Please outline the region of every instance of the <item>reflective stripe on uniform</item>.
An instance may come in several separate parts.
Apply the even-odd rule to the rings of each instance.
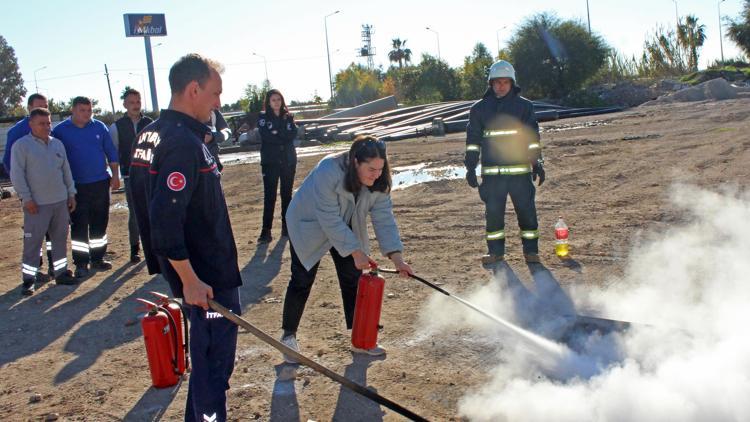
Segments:
[[[541,145],[538,143],[531,143],[528,148],[531,149],[537,149],[541,148]]]
[[[466,151],[480,151],[480,147],[479,145],[471,144],[467,144],[466,147]]]
[[[504,136],[508,136],[517,134],[519,132],[516,130],[485,130],[483,133],[484,137]]]
[[[498,230],[500,231],[491,232],[487,232],[486,235],[486,239],[489,240],[500,240],[505,238],[505,231],[503,230]]]
[[[89,246],[87,243],[74,240],[71,240],[71,249],[75,251],[88,253],[89,251]]]
[[[52,249],[52,243],[49,241],[47,241],[46,244],[47,251],[51,251]]]
[[[527,239],[531,240],[540,238],[539,237],[539,231],[537,230],[524,230],[526,231],[521,231],[521,236],[523,239]]]
[[[67,258],[63,258],[54,262],[53,265],[54,271],[57,271],[66,267],[67,265]]]
[[[511,166],[502,166],[482,167],[482,175],[509,175],[522,174],[531,172],[531,165],[515,165]]]
[[[38,271],[38,268],[26,264],[22,264],[22,273],[26,275],[32,276],[32,277],[36,275]]]
[[[105,234],[102,238],[98,239],[91,239],[90,238],[89,245],[91,249],[103,247],[107,245],[107,237]]]

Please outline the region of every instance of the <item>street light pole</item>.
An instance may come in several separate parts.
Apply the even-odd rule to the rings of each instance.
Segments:
[[[268,77],[267,65],[267,61],[265,56],[252,52],[252,55],[257,56],[262,58],[264,62],[265,72],[265,78],[266,82],[270,85],[270,81]]]
[[[719,25],[719,34],[720,47],[721,57],[722,67],[724,63],[723,44],[723,37],[722,30],[721,13],[720,4],[726,0],[719,0],[717,4],[718,11]]]
[[[333,84],[331,67],[330,58],[329,44],[328,40],[327,23],[327,18],[340,12],[338,9],[334,12],[329,14],[324,17],[325,36],[326,42],[326,48],[328,65],[329,79],[330,97],[329,102],[333,100]]]
[[[437,45],[438,55],[438,59],[441,60],[440,46],[439,33],[429,27],[426,27],[427,30],[432,32],[435,33],[435,34],[437,38]]]
[[[46,65],[34,70],[34,75],[35,87],[36,93],[39,93],[39,90],[37,80],[37,72],[39,71],[47,68],[47,66]]]
[[[679,29],[679,20],[678,7],[677,0],[671,0],[674,2],[675,6],[676,25],[676,31],[680,30]]]
[[[500,49],[499,32],[507,28],[507,25],[506,25],[501,28],[496,30],[497,49],[497,50],[498,58],[501,50]]]
[[[591,31],[590,16],[589,6],[589,2],[590,1],[586,0],[587,15],[588,29],[589,35],[591,35]]]

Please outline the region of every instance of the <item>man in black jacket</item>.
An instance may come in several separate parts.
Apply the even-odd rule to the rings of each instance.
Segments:
[[[142,114],[141,107],[141,94],[137,90],[130,88],[123,93],[122,98],[126,114],[111,125],[109,131],[114,144],[117,149],[120,162],[120,173],[123,179],[128,209],[128,229],[130,245],[130,259],[132,263],[140,262],[139,249],[139,236],[135,213],[133,209],[133,203],[132,190],[129,175],[132,147],[137,135],[149,124],[154,120]]]
[[[466,180],[472,188],[479,187],[480,197],[486,206],[486,238],[489,251],[482,259],[483,265],[491,265],[504,259],[505,249],[504,217],[507,197],[511,197],[520,227],[525,260],[529,263],[538,263],[538,226],[535,203],[535,187],[533,183],[539,177],[539,187],[545,180],[538,124],[534,112],[533,103],[519,95],[521,88],[517,86],[513,66],[506,61],[500,60],[491,66],[488,78],[489,87],[482,99],[473,105],[470,111],[467,133],[465,163],[467,171]],[[478,183],[475,170],[481,158],[482,185]]]
[[[211,298],[240,315],[239,287],[242,283],[237,261],[237,252],[216,161],[204,143],[210,113],[219,107],[222,88],[221,65],[196,54],[190,54],[181,58],[172,66],[169,76],[172,98],[168,109],[161,111],[160,118],[142,132],[133,151],[131,169],[134,174],[134,189],[139,226],[150,232],[150,244],[145,243],[147,263],[153,255],[158,258],[158,269],[149,265],[149,270],[161,271],[175,296],[183,298],[190,323],[190,353],[192,365],[185,414],[185,421],[226,421],[226,393],[234,366],[238,326],[210,309],[206,300]]]

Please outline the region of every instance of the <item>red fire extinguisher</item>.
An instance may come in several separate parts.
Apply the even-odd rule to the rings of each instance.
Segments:
[[[177,370],[179,374],[184,374],[189,368],[189,332],[187,322],[187,318],[185,318],[184,311],[180,303],[173,299],[162,293],[152,291],[151,294],[157,297],[156,304],[171,315],[175,322],[176,327],[175,331],[177,339]]]
[[[362,274],[359,279],[352,332],[352,345],[357,348],[364,349],[370,349],[377,346],[378,326],[381,312],[383,295],[385,280],[378,274],[377,265],[371,261],[371,270],[367,273]]]
[[[141,323],[153,386],[157,388],[163,388],[178,384],[180,373],[178,372],[177,353],[178,346],[175,332],[177,327],[174,320],[168,312],[153,302],[138,298],[137,300],[148,306],[148,312],[143,318]]]

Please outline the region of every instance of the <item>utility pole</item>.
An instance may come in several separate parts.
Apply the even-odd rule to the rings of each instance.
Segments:
[[[436,35],[437,39],[437,46],[438,56],[439,62],[441,59],[440,46],[439,33],[429,27],[426,27],[426,30],[433,32]]]
[[[680,19],[679,21],[678,7],[677,0],[671,0],[674,2],[675,6],[676,27],[675,31],[679,31]]]
[[[497,54],[499,59],[501,48],[500,50],[499,32],[507,28],[507,25],[506,25],[501,28],[496,30],[497,49]]]
[[[115,110],[113,98],[110,81],[107,65],[105,64],[104,63],[105,72],[105,76],[106,76],[110,99],[111,103],[112,111],[113,117],[115,113]]]
[[[35,91],[37,93],[39,93],[39,90],[37,80],[37,72],[39,71],[47,68],[47,66],[46,65],[34,70],[34,71]]]
[[[588,29],[589,35],[591,35],[591,31],[590,16],[589,6],[589,2],[590,1],[586,0],[587,15]]]
[[[329,79],[330,97],[329,102],[333,102],[332,101],[334,97],[333,92],[333,84],[331,66],[330,59],[329,44],[328,40],[327,23],[327,18],[340,12],[338,9],[334,12],[329,14],[324,17],[325,36],[326,42],[326,47],[328,66]]]
[[[719,37],[720,45],[721,59],[722,67],[724,64],[723,43],[722,25],[721,16],[721,11],[720,7],[721,3],[725,1],[726,0],[721,0],[717,3],[719,22]]]

